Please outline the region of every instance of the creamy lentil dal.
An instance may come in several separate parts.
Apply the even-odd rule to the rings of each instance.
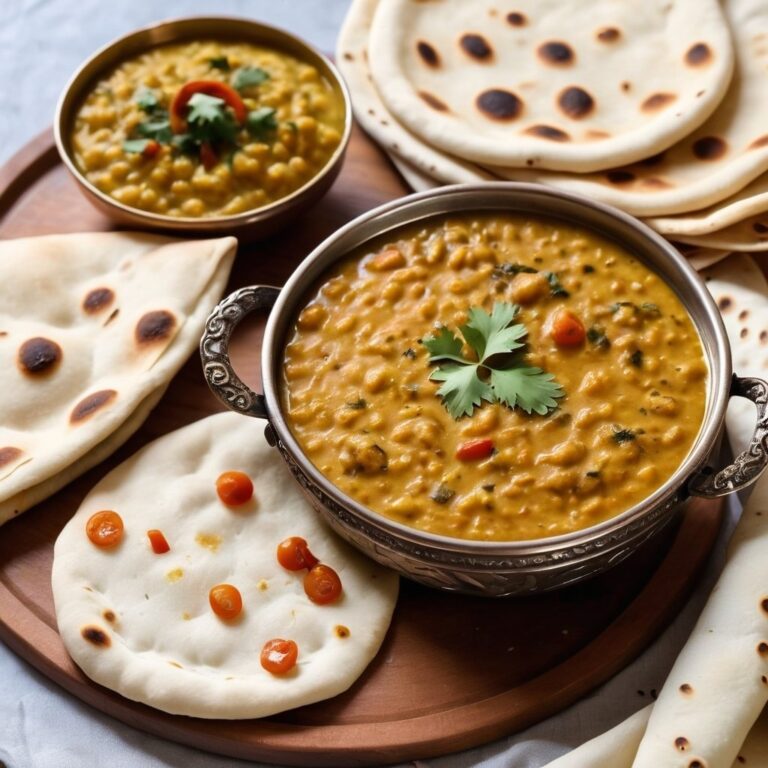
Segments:
[[[75,163],[85,177],[101,191],[129,206],[160,214],[181,217],[203,217],[233,215],[271,203],[302,187],[325,166],[341,142],[344,118],[343,103],[316,67],[285,53],[248,43],[210,40],[163,45],[123,63],[96,84],[76,113],[71,141]],[[195,114],[188,99],[200,93]]]
[[[298,316],[284,359],[283,403],[290,427],[309,458],[340,489],[377,512],[409,526],[453,537],[487,540],[520,540],[562,534],[611,518],[645,498],[667,480],[690,451],[704,416],[708,370],[697,332],[676,294],[654,272],[614,243],[585,230],[552,221],[498,214],[448,219],[406,229],[355,254],[328,273]],[[438,395],[424,341],[442,325],[454,330],[467,321],[469,308],[482,307],[489,312],[496,301],[519,305],[518,321],[527,328],[525,362],[553,374],[565,393],[545,416],[485,401],[468,416],[453,419]],[[581,338],[559,339],[555,327],[561,312],[582,324]],[[462,354],[473,357],[466,342]]]

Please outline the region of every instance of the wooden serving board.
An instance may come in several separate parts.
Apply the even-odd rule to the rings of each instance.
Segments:
[[[307,766],[373,765],[440,755],[484,743],[525,727],[557,712],[612,676],[634,659],[675,615],[688,594],[715,541],[721,518],[721,504],[694,501],[677,526],[605,576],[553,594],[522,599],[489,600],[441,593],[404,581],[391,629],[378,656],[351,690],[333,699],[265,719],[246,721],[208,721],[168,715],[132,702],[87,680],[68,658],[57,633],[50,586],[52,551],[55,538],[87,492],[102,476],[150,440],[221,408],[206,387],[197,358],[193,355],[140,431],[112,458],[42,504],[3,527],[0,536],[0,637],[18,654],[78,698],[136,728],[211,752],[283,764]],[[228,290],[252,283],[282,284],[297,264],[319,241],[360,212],[405,193],[407,188],[379,150],[356,130],[341,177],[324,200],[282,234],[267,241],[241,248]],[[28,144],[0,172],[0,238],[50,233],[109,229],[109,223],[85,201],[59,161],[49,131]],[[264,318],[256,318],[239,330],[233,344],[233,358],[243,378],[259,389],[259,351]]]

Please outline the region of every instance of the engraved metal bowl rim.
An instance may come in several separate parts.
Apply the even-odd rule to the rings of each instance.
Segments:
[[[366,523],[414,546],[480,556],[525,556],[593,543],[640,521],[655,509],[669,504],[706,462],[718,440],[724,421],[732,375],[731,354],[722,318],[703,281],[678,251],[647,225],[613,207],[574,194],[534,184],[499,182],[449,186],[401,198],[366,212],[332,234],[306,257],[280,291],[267,323],[262,348],[262,382],[267,415],[278,439],[306,476],[330,498]],[[709,367],[707,408],[696,442],[684,461],[663,485],[639,504],[605,521],[577,531],[539,539],[510,541],[483,541],[450,537],[424,532],[389,519],[344,494],[307,459],[284,419],[278,393],[285,325],[292,318],[317,277],[359,245],[409,223],[451,213],[507,209],[513,201],[528,200],[544,206],[547,217],[566,220],[594,230],[596,224],[586,215],[613,223],[612,237],[628,247],[620,233],[635,247],[630,249],[646,263],[658,259],[655,270],[678,294],[697,328]],[[672,278],[685,288],[687,295],[681,295]],[[576,209],[584,215],[581,221],[572,215]],[[562,212],[563,205],[571,215]]]
[[[282,28],[251,19],[226,15],[203,15],[179,17],[152,23],[115,38],[99,48],[80,65],[65,85],[57,104],[54,121],[54,139],[60,158],[83,192],[104,210],[113,211],[116,217],[154,229],[225,233],[231,228],[239,230],[277,218],[299,205],[325,182],[329,183],[338,171],[350,140],[353,123],[351,97],[346,83],[333,62],[326,56],[304,40]],[[72,156],[70,131],[75,110],[96,78],[133,56],[161,45],[193,39],[207,38],[212,39],[218,36],[273,47],[291,54],[308,63],[318,65],[343,103],[344,124],[340,143],[323,167],[304,184],[289,195],[265,205],[232,215],[204,217],[171,216],[143,210],[123,203],[103,192],[90,182],[76,165]]]

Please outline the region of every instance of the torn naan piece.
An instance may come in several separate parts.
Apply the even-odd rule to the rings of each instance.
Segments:
[[[9,240],[0,243],[0,400],[0,524],[35,504],[96,463],[90,452],[103,459],[141,425],[137,416],[147,416],[156,399],[198,344],[207,315],[223,293],[236,250],[236,239],[182,241],[135,233],[90,233]]]
[[[204,419],[154,441],[106,476],[91,492],[55,542],[52,584],[59,633],[74,661],[93,680],[131,699],[170,713],[196,717],[234,719],[260,717],[335,696],[350,687],[375,656],[386,634],[397,598],[398,576],[347,546],[321,521],[278,453],[264,438],[265,421],[225,412]],[[329,601],[306,585],[318,568],[334,570],[341,589]],[[104,512],[119,516],[121,533],[114,541],[112,529],[93,533],[92,517]],[[306,548],[300,562],[284,560],[282,543],[295,537],[303,538]],[[292,660],[270,642],[294,643]],[[232,474],[242,476],[233,494]]]
[[[676,216],[649,218],[645,222],[661,234],[675,239],[675,235],[693,236],[706,235],[722,230],[748,218],[768,213],[768,174],[763,174],[736,194],[708,208]]]
[[[386,106],[411,132],[439,150],[478,163],[520,168],[531,167],[583,172],[612,168],[654,155],[674,144],[703,123],[723,99],[733,71],[733,48],[727,24],[717,0],[647,0],[640,15],[633,4],[606,0],[521,0],[510,13],[491,0],[431,0],[380,0],[371,27],[368,53],[373,79]]]

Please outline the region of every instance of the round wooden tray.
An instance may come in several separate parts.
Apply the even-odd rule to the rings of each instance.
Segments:
[[[59,531],[90,488],[107,472],[149,440],[220,409],[206,387],[195,355],[172,383],[165,397],[136,435],[110,459],[44,503],[3,527],[0,536],[0,636],[14,651],[78,698],[136,728],[211,752],[289,765],[316,766],[369,765],[435,756],[481,744],[523,728],[561,710],[619,671],[656,637],[683,603],[714,543],[721,519],[721,504],[691,502],[678,524],[604,577],[552,594],[522,599],[486,600],[441,593],[404,581],[392,626],[377,658],[349,691],[331,700],[261,720],[209,721],[172,716],[132,702],[87,680],[68,658],[57,633],[50,586],[52,548]],[[282,284],[297,263],[324,237],[359,213],[407,192],[404,184],[378,149],[356,130],[342,175],[323,201],[287,231],[271,240],[241,248],[228,290],[252,283]],[[60,163],[48,131],[27,145],[0,172],[0,238],[106,229],[110,224],[84,200]],[[259,387],[259,352],[263,317],[240,328],[232,346],[237,367],[254,387]]]

